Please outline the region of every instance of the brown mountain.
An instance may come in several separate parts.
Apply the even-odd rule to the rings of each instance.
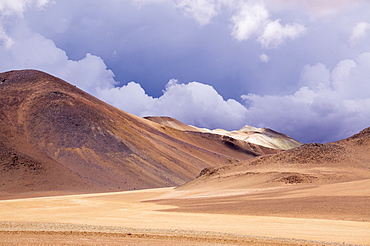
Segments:
[[[224,165],[279,151],[224,136],[212,134],[202,134],[178,130],[172,127],[161,125],[149,120],[126,113],[99,100],[64,81],[40,71],[23,70],[0,73],[0,193],[4,197],[27,192],[56,192],[64,193],[85,192],[100,192],[112,190],[127,190],[180,185],[192,179],[204,168]]]

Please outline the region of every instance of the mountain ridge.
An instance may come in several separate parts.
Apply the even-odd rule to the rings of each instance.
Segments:
[[[236,140],[240,140],[247,143],[250,143],[269,148],[281,150],[286,150],[301,146],[301,143],[294,139],[284,134],[280,133],[268,128],[257,128],[252,126],[246,125],[238,130],[229,131],[222,129],[215,129],[213,130],[205,128],[201,128],[185,124],[177,120],[170,117],[156,116],[151,116],[147,117],[143,117],[154,122],[177,129],[183,131],[197,132],[204,133],[209,133],[229,137]]]

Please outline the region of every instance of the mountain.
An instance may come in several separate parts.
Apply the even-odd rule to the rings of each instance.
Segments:
[[[168,117],[144,117],[157,123],[177,129],[183,131],[187,131],[205,133],[210,133],[223,136],[226,136],[236,140],[241,140],[247,143],[251,143],[269,148],[282,150],[286,150],[298,147],[301,143],[290,137],[286,135],[267,128],[258,128],[251,126],[246,125],[239,130],[232,131],[228,131],[223,129],[218,129],[212,130],[205,128],[200,128],[193,126],[187,125],[175,119]]]
[[[36,192],[58,192],[62,193],[101,192],[112,190],[129,190],[180,185],[193,179],[202,169],[229,164],[266,154],[277,153],[277,150],[239,140],[228,136],[187,131],[192,127],[177,122],[185,128],[180,130],[139,117],[132,115],[107,104],[60,79],[40,71],[30,70],[20,70],[0,73],[0,194],[4,197],[19,193]]]
[[[321,144],[315,143],[305,144],[296,148],[274,154],[257,157],[253,159],[218,168],[207,168],[202,171],[198,178],[181,187],[180,189],[193,189],[216,186],[218,190],[239,189],[244,189],[288,186],[293,184],[298,185],[315,185],[330,184],[363,180],[370,180],[370,127],[355,135],[346,139],[337,142]]]

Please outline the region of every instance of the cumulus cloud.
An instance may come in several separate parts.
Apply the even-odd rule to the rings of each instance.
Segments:
[[[351,37],[350,37],[349,41],[351,45],[355,45],[360,40],[366,37],[367,34],[370,29],[370,23],[368,22],[358,22],[354,27],[352,31]]]
[[[97,95],[99,98],[112,105],[125,111],[136,115],[141,116],[155,115],[152,110],[157,99],[147,95],[145,91],[139,83],[129,82],[128,84],[120,87],[110,87],[102,88],[98,90]]]
[[[259,58],[260,58],[261,61],[267,63],[270,59],[270,58],[267,54],[263,53],[264,54],[261,54]]]
[[[224,100],[220,94],[211,86],[196,82],[193,82],[186,84],[179,83],[175,80],[171,80],[167,85],[163,95],[158,100],[155,106],[156,110],[155,115],[171,115],[190,124],[212,128],[217,128],[222,125],[224,127],[228,129],[234,129],[244,123],[246,110],[240,103],[232,99]]]
[[[263,1],[242,1],[232,0],[228,1],[222,0],[180,0],[175,1],[176,7],[180,9],[188,16],[193,18],[202,26],[209,24],[212,19],[221,13],[223,8],[226,8],[238,11],[231,17],[232,29],[231,33],[234,38],[240,41],[255,38],[265,48],[276,48],[289,39],[293,40],[301,36],[306,32],[306,28],[302,25],[297,23],[282,25],[280,19],[271,20],[269,11]]]
[[[262,29],[267,25],[268,21],[269,14],[265,6],[259,3],[251,3],[247,2],[241,6],[240,11],[232,17],[231,22],[232,20],[233,26],[232,35],[239,41],[243,40],[247,40],[259,34]]]
[[[101,90],[98,94],[100,98],[111,104],[128,112],[141,116],[147,116],[156,115],[173,117],[185,123],[201,127],[205,127],[213,129],[222,127],[230,130],[239,128],[245,124],[247,110],[242,104],[232,99],[224,100],[212,86],[207,85],[197,82],[191,82],[187,84],[180,83],[176,80],[172,79],[167,84],[162,96],[155,98],[148,96],[140,84],[133,82],[119,88],[109,88]]]
[[[56,47],[54,42],[36,33],[31,33],[30,35],[19,37],[12,40],[13,44],[10,46],[4,45],[0,48],[0,52],[5,59],[1,59],[0,64],[0,69],[4,71],[14,69],[37,69],[45,71],[68,81],[73,84],[90,93],[96,96],[96,90],[102,87],[104,88],[113,87],[116,83],[113,78],[114,76],[113,72],[107,68],[103,60],[99,57],[89,54],[87,54],[82,60],[74,61],[69,59],[64,51]]]
[[[294,40],[295,39],[299,37],[303,34],[305,33],[306,29],[305,27],[301,25],[296,23],[292,24],[288,24],[284,26],[280,24],[280,20],[279,19],[274,21],[270,21],[265,27],[262,34],[258,37],[258,40],[264,48],[275,48],[279,46],[285,42],[285,40],[290,39]]]
[[[186,15],[193,17],[200,25],[204,25],[208,24],[211,20],[213,18],[218,15],[219,7],[220,7],[218,3],[214,0],[178,0],[176,4],[176,6],[184,11]]]
[[[256,125],[274,127],[279,130],[306,142],[313,142],[332,141],[347,137],[356,132],[352,129],[362,129],[369,126],[370,112],[370,84],[368,80],[368,72],[370,68],[370,53],[363,53],[355,60],[343,60],[338,63],[334,69],[330,70],[322,64],[318,64],[313,66],[305,66],[302,73],[301,80],[302,85],[297,91],[292,94],[281,96],[263,96],[254,94],[250,94],[242,96],[248,105],[248,117],[249,121]]]
[[[274,48],[282,44],[288,39],[295,39],[301,36],[306,32],[306,28],[302,25],[297,23],[282,25],[280,19],[272,20],[269,17],[269,13],[265,5],[261,2],[248,1],[242,4],[239,12],[232,17],[232,21],[233,25],[232,34],[238,41],[247,40],[254,37],[257,37],[257,41],[265,48]]]
[[[22,15],[25,10],[29,7],[35,6],[39,8],[41,8],[48,4],[49,0],[10,0],[12,1],[6,0],[0,0],[0,11],[1,15],[6,15],[4,16],[16,14],[18,15]]]

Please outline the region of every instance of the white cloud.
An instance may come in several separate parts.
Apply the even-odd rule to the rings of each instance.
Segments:
[[[116,87],[112,88],[110,87],[102,88],[97,91],[97,96],[102,100],[110,104],[127,112],[140,116],[147,116],[152,114],[152,110],[157,99],[147,95],[145,91],[140,84],[133,82],[129,82],[128,84],[121,87]]]
[[[30,32],[30,34],[12,39],[13,44],[9,46],[4,45],[0,48],[0,52],[3,58],[0,61],[0,70],[5,71],[15,69],[36,69],[45,71],[61,78],[69,82],[94,95],[96,95],[96,89],[113,87],[116,83],[113,78],[114,76],[113,72],[107,68],[103,60],[99,57],[89,54],[81,60],[75,61],[69,59],[64,51],[56,47],[55,43],[39,34]]]
[[[97,96],[101,88],[113,88],[117,83],[114,79],[114,73],[110,70],[107,67],[103,60],[99,57],[88,53],[83,59],[76,61],[68,60],[65,67],[57,68],[56,71],[60,77],[74,84],[93,95]]]
[[[313,66],[308,65],[304,66],[303,70],[300,77],[300,83],[311,88],[313,88],[319,90],[322,88],[329,87],[330,85],[330,81],[331,73],[324,64],[320,63],[317,64]]]
[[[180,83],[176,80],[172,79],[167,84],[162,96],[158,98],[154,98],[147,95],[144,90],[139,84],[132,82],[119,88],[109,88],[98,91],[99,97],[109,103],[128,112],[141,116],[145,116],[156,115],[173,117],[185,123],[202,127],[206,127],[212,129],[222,127],[228,129],[236,129],[244,125],[246,120],[245,116],[247,111],[243,105],[232,99],[224,100],[212,86],[207,85],[197,82],[191,82],[187,84]]]
[[[184,11],[185,14],[194,18],[201,26],[204,25],[208,24],[211,20],[213,18],[218,15],[219,7],[217,1],[213,0],[179,0],[177,1],[176,2],[176,6]]]
[[[299,24],[295,23],[291,25],[289,24],[284,26],[280,24],[280,20],[279,19],[274,21],[270,21],[264,28],[263,33],[259,36],[258,40],[264,48],[275,48],[279,46],[285,42],[285,40],[290,39],[294,40],[295,39],[299,37],[305,33],[306,29],[305,27]]]
[[[352,31],[351,37],[350,37],[349,41],[352,46],[356,44],[362,39],[366,37],[370,28],[370,23],[368,22],[358,22],[355,26]]]
[[[13,44],[14,43],[13,39],[9,36],[6,29],[6,25],[4,23],[10,22],[14,22],[14,20],[8,19],[14,16],[19,16],[21,17],[26,10],[30,7],[34,7],[34,6],[41,9],[42,7],[46,6],[49,2],[49,0],[10,0],[12,1],[6,0],[0,0],[0,45],[6,48],[10,48]]]
[[[163,95],[158,100],[155,105],[155,113],[158,115],[170,115],[189,124],[190,124],[212,128],[216,128],[222,126],[228,129],[234,129],[244,123],[246,110],[240,103],[232,99],[224,100],[220,94],[211,86],[196,82],[192,82],[187,84],[183,84],[179,83],[175,80],[171,80],[167,85]]]
[[[201,26],[205,25],[210,23],[213,18],[217,16],[221,13],[223,9],[233,9],[237,8],[239,4],[242,0],[174,0],[175,6],[184,12],[184,14],[195,19]],[[162,1],[160,0],[134,0],[137,1],[143,1],[141,2],[150,1]]]
[[[251,0],[247,1],[231,0],[177,0],[175,2],[175,6],[183,11],[188,16],[193,18],[202,26],[209,24],[214,17],[219,15],[225,7],[233,11],[231,12],[238,11],[231,17],[232,29],[231,35],[238,41],[247,40],[255,37],[259,43],[265,48],[274,48],[282,44],[288,39],[292,39],[293,40],[301,36],[306,32],[306,28],[302,25],[297,23],[282,25],[280,19],[275,20],[271,20],[269,12],[263,1],[255,1]],[[141,5],[155,1],[153,0],[134,0]]]
[[[267,63],[270,59],[270,57],[264,53],[260,55],[260,60],[263,62]]]
[[[0,14],[5,16],[10,15],[16,14],[18,15],[22,15],[27,8],[27,7],[34,6],[41,8],[45,6],[45,5],[49,3],[49,0],[0,0]]]
[[[370,84],[368,79],[370,68],[370,53],[363,53],[355,60],[346,60],[340,61],[334,69],[330,70],[320,63],[314,66],[306,66],[302,72],[301,81],[304,84],[295,93],[283,96],[262,96],[254,94],[250,94],[242,96],[249,106],[247,116],[251,125],[266,126],[271,127],[304,141],[323,141],[336,140],[347,137],[359,130],[369,126],[370,112]]]
[[[10,48],[13,44],[14,42],[8,35],[5,31],[1,25],[0,27],[0,45],[5,47],[6,49]]]
[[[233,16],[231,20],[233,24],[232,34],[234,38],[240,41],[249,39],[259,34],[262,29],[267,25],[268,21],[269,14],[265,6],[259,3],[245,2],[240,8],[239,12]]]
[[[258,42],[265,48],[275,48],[281,45],[288,39],[292,39],[293,40],[301,36],[306,32],[306,28],[302,25],[296,23],[284,25],[280,23],[281,19],[273,20],[269,19],[269,13],[265,5],[261,2],[255,2],[249,1],[242,4],[238,13],[233,16],[231,20],[233,24],[232,33],[234,38],[240,41],[256,37]]]

